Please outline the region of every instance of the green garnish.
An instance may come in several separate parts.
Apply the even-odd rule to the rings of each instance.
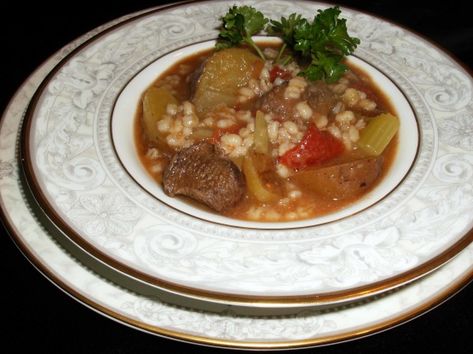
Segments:
[[[269,34],[274,35],[281,37],[284,42],[280,49],[277,57],[276,62],[281,62],[281,57],[288,45],[291,49],[295,45],[294,38],[295,38],[294,34],[297,28],[307,21],[299,14],[292,13],[288,18],[282,17],[280,22],[272,20],[269,22],[272,23],[268,26],[267,31]],[[288,61],[287,57],[284,61]]]
[[[293,13],[286,19],[285,17],[281,17],[281,21],[270,20],[271,24],[267,29],[269,34],[279,36],[283,39],[284,43],[292,47],[296,44],[295,41],[295,34],[301,26],[307,23],[307,20],[303,18],[300,14]]]
[[[250,6],[233,6],[222,19],[223,23],[216,46],[217,50],[236,46],[245,43],[251,46],[264,61],[265,58],[259,47],[253,41],[252,36],[261,32],[269,21],[261,12]]]
[[[342,13],[337,6],[323,10],[319,10],[312,22],[293,12],[288,18],[281,17],[280,21],[271,20],[266,30],[269,34],[281,37],[284,43],[280,50],[277,60],[281,59],[282,53],[288,48],[292,50],[293,55],[299,58],[308,65],[301,71],[301,75],[312,81],[321,80],[332,83],[338,80],[348,68],[341,62],[345,56],[352,53],[360,42],[358,38],[350,37],[348,33],[345,19],[338,17]],[[264,55],[250,37],[261,32],[268,21],[263,14],[248,6],[237,7],[233,6],[223,18],[224,24],[219,36],[219,40],[216,47],[220,49],[238,45],[245,42],[255,49],[264,60]],[[283,60],[287,62],[292,57],[287,57]]]
[[[303,58],[310,61],[309,65],[300,73],[310,80],[324,80],[329,83],[336,82],[347,69],[341,62],[344,56],[351,54],[360,42],[359,39],[349,36],[347,31],[346,20],[339,18],[341,12],[338,6],[324,10],[318,10],[318,14],[314,18],[312,22],[292,14],[289,19],[281,18],[281,22],[275,21],[271,21],[271,32],[275,34],[279,33],[284,40],[292,50]]]

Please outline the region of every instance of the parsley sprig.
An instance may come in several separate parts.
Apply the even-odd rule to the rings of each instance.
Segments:
[[[245,43],[251,46],[264,61],[265,57],[261,50],[255,43],[251,37],[261,32],[265,27],[269,21],[261,12],[250,6],[232,6],[227,13],[222,19],[223,23],[216,46],[217,49],[223,49],[239,45]]]
[[[345,56],[351,54],[360,42],[359,39],[349,36],[346,24],[346,20],[339,17],[341,13],[339,6],[322,10],[318,10],[317,14],[311,22],[306,19],[294,14],[290,15],[288,19],[282,17],[280,21],[272,21],[268,31],[270,34],[280,35],[287,44],[292,50],[303,58],[309,60],[309,64],[300,74],[311,80],[324,80],[329,83],[337,81],[348,68],[341,62]]]
[[[252,7],[246,6],[239,7],[233,6],[223,18],[223,23],[216,49],[226,48],[244,43],[249,44],[264,60],[264,55],[251,38],[251,36],[260,33],[264,28],[269,34],[281,37],[284,43],[280,50],[279,59],[287,47],[292,51],[292,56],[300,59],[307,64],[300,74],[310,80],[323,80],[329,83],[337,81],[348,68],[341,62],[345,56],[352,53],[360,42],[358,38],[351,37],[347,32],[346,19],[340,18],[341,11],[338,6],[323,10],[319,10],[312,21],[304,18],[299,14],[290,14],[288,18],[282,17],[279,21],[266,19],[263,14]]]

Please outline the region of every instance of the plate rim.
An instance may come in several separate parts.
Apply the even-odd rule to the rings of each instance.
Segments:
[[[169,339],[185,341],[192,344],[205,345],[222,348],[233,349],[261,349],[265,350],[276,349],[300,349],[332,344],[363,338],[369,335],[375,334],[407,322],[437,307],[473,282],[473,264],[470,265],[470,269],[459,277],[445,289],[433,296],[428,300],[403,313],[375,324],[335,335],[331,335],[317,338],[286,341],[263,342],[219,339],[186,333],[176,330],[172,330],[153,325],[147,324],[139,320],[130,318],[115,311],[100,303],[89,298],[68,284],[57,275],[37,256],[30,249],[4,209],[3,202],[0,198],[0,216],[11,239],[21,253],[34,267],[38,272],[70,297],[100,314],[118,322],[150,334],[162,336]],[[50,234],[48,236],[54,239]]]
[[[302,295],[265,295],[235,294],[191,287],[163,279],[146,273],[121,262],[99,249],[80,235],[66,222],[60,216],[44,194],[36,178],[30,156],[30,141],[28,137],[33,119],[34,112],[45,89],[57,72],[61,70],[75,54],[114,30],[126,24],[160,11],[189,4],[209,3],[205,0],[190,0],[153,8],[119,22],[92,36],[77,46],[73,50],[60,60],[41,82],[28,105],[21,129],[20,158],[23,173],[28,186],[37,202],[53,224],[67,236],[77,246],[94,257],[104,262],[107,266],[125,273],[134,279],[145,282],[162,290],[169,291],[200,300],[212,302],[223,302],[233,305],[253,306],[258,307],[287,306],[310,306],[341,303],[350,300],[360,299],[387,291],[400,285],[408,283],[433,271],[456,255],[473,241],[473,228],[468,231],[457,241],[431,259],[408,270],[382,280],[347,289]],[[367,12],[346,7],[359,14],[367,14]],[[443,49],[430,41],[428,42],[444,53]],[[386,20],[377,15],[369,14],[374,18]],[[456,59],[450,56],[451,60],[463,67]],[[419,36],[409,29],[405,30],[412,34]],[[317,3],[324,5],[329,5],[323,2]]]

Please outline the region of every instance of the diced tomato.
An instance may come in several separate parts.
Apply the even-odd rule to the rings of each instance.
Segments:
[[[319,131],[312,123],[308,128],[307,132],[298,145],[288,151],[282,156],[281,156],[279,161],[286,166],[299,170],[325,162],[341,154],[344,150],[344,146],[342,142],[327,131]]]
[[[281,68],[281,67],[277,65],[273,67],[270,72],[270,82],[274,82],[277,77],[281,78],[284,80],[289,80],[291,77],[291,73],[288,71]]]

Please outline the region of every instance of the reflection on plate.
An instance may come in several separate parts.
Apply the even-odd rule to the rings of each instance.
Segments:
[[[12,101],[1,122],[0,129],[0,151],[2,159],[2,172],[0,176],[0,201],[2,216],[14,239],[33,264],[69,294],[103,314],[136,328],[172,338],[209,345],[267,349],[304,347],[337,342],[354,338],[385,329],[413,317],[434,306],[459,289],[473,277],[473,245],[468,246],[445,266],[420,280],[365,304],[326,311],[309,310],[290,316],[238,316],[229,311],[214,313],[174,307],[162,302],[160,298],[133,292],[119,285],[111,283],[101,276],[84,267],[61,248],[33,215],[34,211],[41,214],[41,210],[32,211],[31,206],[25,198],[18,178],[20,174],[16,146],[23,113],[35,89],[53,66],[60,60],[60,56],[51,58],[31,76]],[[76,44],[70,44],[67,49],[73,49]]]
[[[29,107],[24,125],[22,150],[28,182],[38,201],[54,223],[78,245],[108,265],[146,283],[192,297],[253,306],[286,306],[324,304],[351,300],[378,293],[422,276],[449,260],[471,242],[473,191],[473,145],[462,129],[471,113],[471,77],[446,55],[411,33],[373,17],[347,9],[342,10],[351,31],[363,42],[355,55],[391,80],[407,99],[416,117],[420,138],[415,160],[403,181],[385,197],[366,209],[333,222],[273,230],[227,225],[192,216],[168,206],[139,186],[120,162],[112,143],[111,119],[116,100],[134,76],[159,58],[177,49],[215,38],[218,19],[228,8],[228,1],[215,1],[189,4],[156,10],[118,24],[108,31],[99,33],[62,60],[35,95]],[[297,11],[309,18],[322,4],[301,2],[247,1],[274,18]]]

